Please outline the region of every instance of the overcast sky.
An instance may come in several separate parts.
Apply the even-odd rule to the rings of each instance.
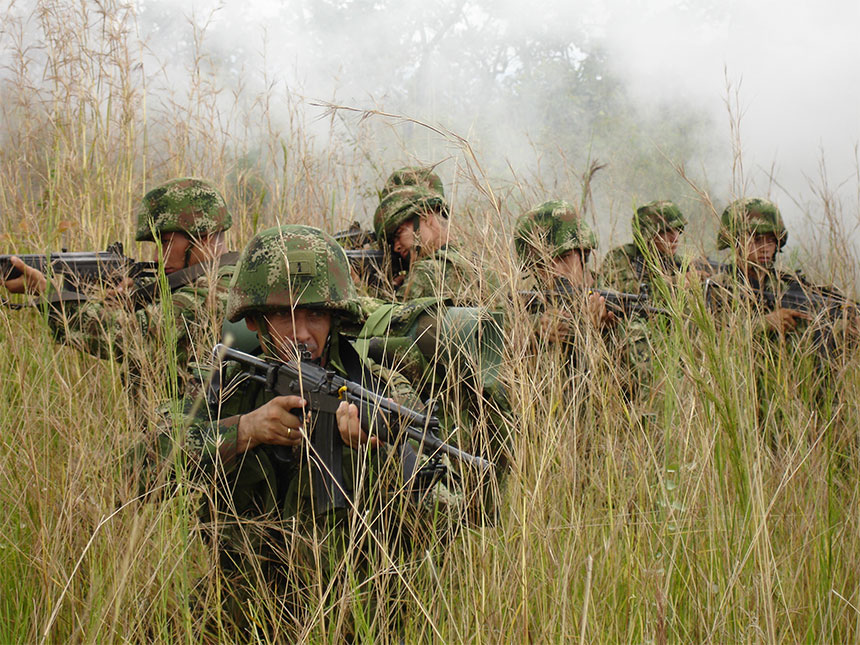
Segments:
[[[606,48],[616,71],[647,110],[670,100],[684,101],[713,115],[717,136],[730,149],[729,117],[726,102],[729,97],[740,119],[746,177],[751,192],[770,190],[792,220],[800,216],[791,199],[810,200],[809,180],[818,182],[821,159],[825,160],[831,185],[838,188],[846,216],[858,217],[856,148],[860,135],[860,0],[826,0],[815,2],[760,0],[727,2],[687,0],[610,0],[606,2],[517,2],[510,0],[493,4],[496,14],[506,18],[512,35],[539,29],[548,32],[541,7],[552,7],[554,17],[549,33],[562,38],[569,29],[572,42],[583,37]],[[362,78],[344,77],[344,66],[384,54],[386,38],[402,18],[428,9],[426,3],[404,1],[386,24],[377,18],[365,24],[333,25],[323,44],[334,55],[326,59],[307,55],[312,50],[298,37],[283,38],[285,8],[272,0],[248,0],[220,3],[200,1],[184,3],[183,12],[212,19],[206,35],[209,46],[235,48],[238,57],[258,56],[266,33],[268,80],[278,80],[309,95],[346,102],[361,107],[372,107],[385,99],[378,88],[362,86]],[[710,168],[712,177],[724,172],[722,192],[730,193],[724,159],[721,168]],[[411,114],[417,118],[436,117],[445,110],[428,105],[425,113]],[[158,7],[161,0],[145,0],[145,8]],[[770,185],[771,171],[776,184],[785,188],[788,194]]]

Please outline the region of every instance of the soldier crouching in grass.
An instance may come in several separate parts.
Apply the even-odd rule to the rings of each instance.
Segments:
[[[170,366],[159,365],[163,371],[156,376],[168,376],[164,391],[182,394],[197,381],[190,364],[198,358],[201,344],[210,344],[218,335],[226,301],[226,295],[237,254],[227,253],[223,233],[232,225],[232,217],[221,194],[210,182],[195,178],[177,178],[150,190],[142,199],[136,218],[136,241],[158,243],[169,298],[155,297],[138,306],[127,283],[103,299],[76,295],[68,300],[50,284],[45,275],[16,258],[12,258],[12,265],[22,273],[20,277],[0,282],[10,292],[35,294],[50,304],[48,323],[56,339],[95,356],[125,361],[131,385],[138,385],[153,369],[153,356],[175,356],[177,379],[172,379]],[[161,291],[155,278],[155,284],[139,285],[151,289],[158,296]]]
[[[449,225],[450,205],[438,191],[416,185],[407,185],[384,194],[374,215],[374,229],[381,248],[400,257],[408,268],[403,281],[396,291],[397,300],[404,301],[425,297],[433,297],[460,306],[471,306],[490,303],[498,296],[500,283],[497,277],[463,254],[454,241]]]
[[[623,369],[627,375],[621,380],[628,395],[640,388],[648,371],[649,348],[644,325],[637,321],[621,317],[608,310],[605,298],[592,290],[595,284],[595,276],[588,267],[589,254],[597,247],[597,237],[571,203],[557,200],[545,202],[523,214],[516,222],[514,244],[519,261],[531,277],[535,295],[543,305],[536,314],[535,339],[543,343],[567,348],[569,363],[581,373],[585,373],[598,362],[608,362]]]
[[[460,500],[445,473],[426,482],[426,489],[415,491],[404,482],[409,477],[402,447],[396,449],[363,430],[357,406],[343,402],[334,413],[302,413],[308,401],[300,394],[276,396],[246,374],[240,364],[227,362],[218,383],[210,389],[207,405],[199,405],[179,443],[160,436],[155,460],[171,465],[170,455],[182,448],[192,479],[209,483],[213,492],[204,516],[205,530],[219,549],[221,569],[228,582],[228,612],[238,624],[300,639],[313,632],[322,639],[371,638],[375,632],[356,634],[356,625],[373,625],[372,630],[394,630],[406,598],[400,555],[429,550],[455,531]],[[281,361],[307,361],[412,408],[420,405],[410,386],[399,374],[360,358],[340,329],[360,316],[356,293],[344,252],[328,234],[308,226],[287,226],[265,230],[254,237],[243,252],[229,294],[227,316],[230,321],[243,321],[258,336],[264,356]],[[343,483],[339,496],[322,497],[313,483],[320,463],[311,457],[313,437],[324,431],[337,433],[342,473],[324,473]]]
[[[732,258],[723,271],[712,278],[706,285],[706,299],[720,327],[734,346],[748,341],[752,378],[745,381],[755,387],[760,429],[768,422],[772,424],[771,440],[777,445],[785,445],[779,437],[790,424],[783,423],[786,413],[805,404],[830,420],[837,402],[838,380],[834,376],[840,368],[835,358],[848,347],[856,347],[857,331],[857,307],[834,289],[811,284],[801,273],[782,271],[776,268],[776,258],[787,242],[788,232],[780,212],[773,202],[761,198],[743,198],[730,203],[722,213],[717,247],[732,249]]]

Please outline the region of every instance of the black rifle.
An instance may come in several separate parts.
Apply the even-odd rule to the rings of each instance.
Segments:
[[[136,281],[156,276],[157,262],[139,262],[125,256],[121,242],[112,243],[104,252],[63,252],[48,254],[27,254],[17,255],[25,264],[38,270],[44,274],[59,275],[63,277],[63,289],[72,293],[81,293],[84,287],[98,285],[116,285],[126,278],[130,278]],[[11,262],[12,255],[0,255],[0,279],[5,280],[15,279],[21,275],[21,271],[14,267]]]
[[[317,422],[310,441],[313,447],[311,459],[315,461],[314,475],[314,492],[317,508],[327,510],[346,507],[342,466],[342,443],[335,419],[335,413],[342,400],[358,406],[362,430],[387,443],[398,443],[404,438],[416,442],[420,451],[433,458],[443,454],[486,473],[494,465],[481,457],[469,454],[443,441],[436,436],[439,426],[438,419],[397,404],[357,383],[346,379],[307,360],[284,362],[269,358],[259,358],[219,344],[212,349],[216,362],[227,360],[239,363],[249,378],[263,384],[269,392],[279,395],[299,395],[308,402],[303,410],[317,412]]]
[[[386,255],[383,251],[376,249],[356,249],[346,248],[345,253],[350,264],[359,274],[360,277],[368,284],[372,286],[379,286],[385,282],[386,270]]]
[[[334,233],[333,237],[341,246],[348,250],[360,250],[376,244],[377,238],[374,231],[366,231],[362,229],[359,222],[355,220],[348,229]]]
[[[793,309],[808,314],[814,318],[823,317],[832,321],[842,318],[846,313],[850,315],[860,315],[860,304],[845,297],[833,288],[811,285],[803,277],[795,277],[790,279],[787,287],[778,293],[748,285],[749,292],[766,310],[771,311],[778,308]],[[709,279],[705,285],[705,294],[706,302],[711,306],[715,305],[715,289],[729,290],[725,287],[714,283]]]
[[[342,246],[351,265],[358,273],[360,278],[369,286],[377,289],[387,284],[391,278],[406,270],[408,265],[400,256],[392,251],[388,253],[378,248],[378,239],[374,231],[364,231],[358,222],[353,222],[349,229],[338,232],[333,235],[334,239]]]
[[[546,304],[555,304],[566,305],[574,300],[593,293],[604,297],[607,308],[613,312],[627,317],[634,316],[672,315],[667,310],[652,306],[650,297],[646,294],[632,294],[588,287],[576,288],[566,278],[560,278],[555,281],[553,289],[541,291],[521,291],[520,296],[525,300],[527,308],[532,311],[538,312],[544,309]]]
[[[714,275],[725,271],[729,269],[730,265],[722,262],[705,257],[706,258],[698,258],[691,261],[689,266],[697,271],[701,271],[709,275]]]
[[[777,293],[747,285],[748,292],[761,308],[769,312],[779,308],[797,310],[812,317],[812,341],[824,355],[832,353],[837,347],[833,324],[847,316],[856,319],[860,316],[860,304],[845,297],[836,290],[828,287],[810,285],[799,275],[790,280],[787,288]],[[716,290],[722,291],[725,298],[732,298],[731,290],[724,286],[716,284],[709,280],[705,284],[705,301],[710,310],[717,310],[721,307],[717,300]]]
[[[778,295],[769,291],[761,291],[760,294],[770,309],[779,308],[795,309],[816,317],[822,316],[831,321],[838,320],[846,314],[857,316],[860,311],[860,305],[856,302],[849,300],[834,290],[826,287],[815,287],[795,280],[789,287]]]

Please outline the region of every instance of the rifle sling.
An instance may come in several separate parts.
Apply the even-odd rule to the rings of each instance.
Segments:
[[[191,283],[211,270],[211,265],[207,262],[202,262],[175,272],[167,277],[168,292],[172,293],[180,288]],[[50,295],[48,302],[52,307],[65,303],[73,303],[80,304],[91,300],[86,294],[70,290],[64,289]],[[160,282],[156,281],[134,290],[132,297],[137,308],[152,303],[158,292]],[[220,256],[217,261],[217,268],[234,264],[239,260],[239,252],[230,252]],[[39,301],[35,300],[14,308],[22,308],[37,305]]]
[[[173,293],[178,289],[191,283],[211,270],[211,265],[207,262],[202,262],[191,266],[186,267],[167,276],[167,284],[169,292]],[[152,282],[134,291],[134,300],[141,305],[153,302],[158,291],[159,281]],[[240,252],[232,252],[221,255],[217,260],[217,268],[236,264],[240,256]]]

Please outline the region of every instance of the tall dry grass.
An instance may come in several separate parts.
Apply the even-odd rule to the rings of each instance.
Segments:
[[[336,586],[319,576],[309,587],[308,614],[296,615],[260,581],[245,602],[242,631],[222,600],[227,591],[217,573],[217,553],[201,534],[195,518],[209,490],[183,478],[165,481],[157,501],[141,500],[122,470],[128,448],[153,431],[147,423],[171,393],[154,377],[131,397],[117,361],[94,359],[53,343],[38,309],[0,312],[0,406],[0,642],[337,641],[350,631],[362,642],[852,642],[860,632],[858,492],[858,376],[856,351],[841,357],[825,380],[819,363],[788,350],[764,353],[743,315],[717,326],[694,291],[664,296],[678,316],[650,324],[651,380],[630,400],[619,386],[624,376],[593,333],[580,336],[574,365],[568,353],[532,342],[533,326],[517,303],[508,317],[503,371],[512,410],[512,457],[497,520],[450,533],[413,557],[395,559],[380,549],[369,572],[347,566]],[[134,14],[126,4],[46,3],[30,16],[9,4],[3,17],[4,80],[0,89],[0,204],[3,250],[94,249],[118,238],[141,256],[149,250],[132,245],[132,211],[143,190],[176,174],[207,176],[223,190],[235,214],[230,246],[239,248],[255,230],[274,223],[305,222],[333,230],[367,214],[387,167],[369,167],[368,158],[386,155],[372,128],[344,119],[352,134],[312,135],[300,100],[273,110],[274,97],[226,97],[202,54],[193,63],[194,86],[166,95],[144,45],[135,41]],[[462,141],[441,132],[439,146],[453,154],[458,188],[452,225],[469,251],[512,286],[522,282],[509,250],[511,216],[544,199],[562,196],[578,202],[580,169],[565,169],[571,184],[559,189],[518,177],[499,188],[483,176],[478,158]],[[830,239],[828,264],[845,286],[856,273],[856,258],[837,242],[844,216],[823,184],[820,198]],[[154,376],[177,369],[165,352],[150,356]],[[736,158],[739,191],[744,187],[740,157]],[[29,41],[34,24],[43,36]]]

